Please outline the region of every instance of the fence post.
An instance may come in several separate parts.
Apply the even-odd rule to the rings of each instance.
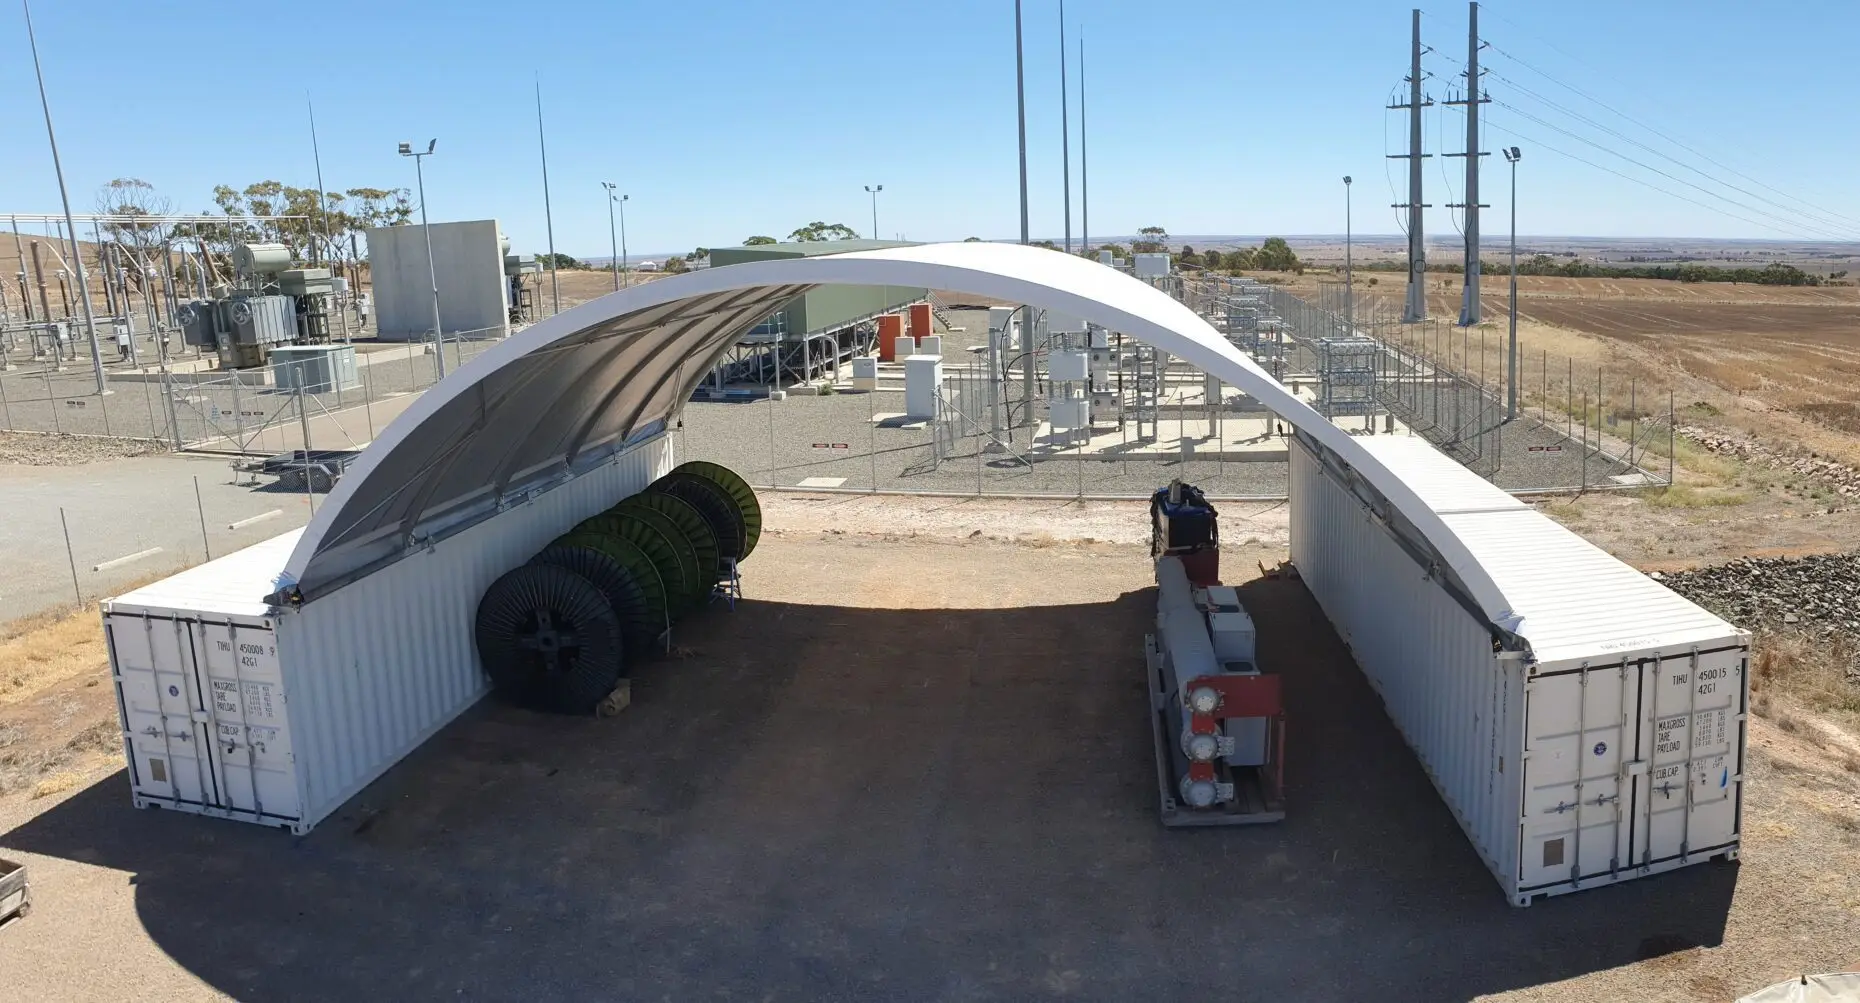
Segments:
[[[46,387],[46,400],[52,415],[55,434],[62,434],[61,424],[59,420],[58,403],[50,378],[51,367],[48,365],[42,368],[42,373]],[[54,342],[53,349],[54,357],[58,358],[63,349]]]
[[[1674,391],[1669,389],[1669,422],[1668,480],[1666,485],[1670,488],[1674,484],[1676,447],[1676,414],[1674,406]]]
[[[1587,413],[1589,405],[1589,395],[1585,389],[1583,404],[1584,413],[1583,432],[1583,439],[1581,445],[1581,453],[1582,461],[1581,472],[1580,491],[1586,491],[1587,482],[1586,477],[1588,454],[1587,429]]]
[[[178,452],[184,448],[182,435],[179,425],[179,415],[175,399],[172,376],[164,373],[162,383],[163,387],[162,391],[171,431],[171,439],[174,449]]]
[[[10,430],[13,428],[10,415],[10,405],[7,400],[4,377],[0,374],[0,414],[4,415],[5,428]]]
[[[145,403],[148,415],[150,430],[150,438],[158,440],[162,437],[158,428],[153,403],[152,385],[147,379],[147,374],[143,373],[143,384],[145,391]]]
[[[193,479],[200,525],[203,539],[203,552],[207,560],[211,560],[210,544],[204,512],[204,506],[200,490],[199,479],[196,474]]]
[[[61,523],[74,589],[74,594],[77,604],[81,607],[83,602],[78,578],[65,509],[61,507],[59,508]]]
[[[301,432],[303,439],[303,464],[306,498],[311,517],[315,515],[314,484],[312,475],[311,436],[306,407],[306,400],[302,380],[299,378],[296,390],[296,401],[299,414]]]
[[[1636,466],[1635,457],[1638,440],[1637,383],[1637,377],[1632,377],[1630,384],[1630,435],[1627,461],[1631,468]]]
[[[231,383],[233,398],[235,426],[235,441],[239,451],[243,452],[246,448],[246,444],[243,426],[243,412],[240,393],[241,376],[239,370],[234,370],[231,375]]]

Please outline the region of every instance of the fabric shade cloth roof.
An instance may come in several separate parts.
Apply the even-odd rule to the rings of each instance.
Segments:
[[[1476,559],[1419,495],[1351,437],[1294,396],[1193,311],[1151,285],[1084,258],[1022,245],[973,242],[918,245],[751,262],[696,271],[618,291],[535,324],[455,370],[391,423],[354,464],[310,522],[289,559],[282,585],[309,599],[416,545],[446,524],[509,505],[599,462],[637,436],[653,432],[678,412],[710,367],[741,335],[787,301],[821,284],[892,285],[946,290],[1057,311],[1146,342],[1244,391],[1350,465],[1417,529],[1491,623],[1509,628],[1506,599]]]

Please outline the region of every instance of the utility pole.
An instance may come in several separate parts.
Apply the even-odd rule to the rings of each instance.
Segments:
[[[1024,72],[1024,50],[1022,26],[1022,0],[1015,0],[1016,63],[1019,149],[1020,215],[1020,244],[1030,244],[1025,113]]]
[[[610,262],[613,290],[618,291],[621,287],[620,281],[618,241],[616,233],[614,207],[618,199],[616,194],[617,186],[611,182],[603,181],[601,183],[608,198],[608,209],[610,224],[610,253],[612,257]]]
[[[1022,0],[1015,0],[1016,59],[1019,148],[1020,214],[1020,243],[1027,246],[1030,242],[1026,145]],[[1033,318],[1031,309],[1024,304],[1021,308],[1022,328],[1022,347],[1024,354],[1022,408],[1022,422],[1030,422],[1032,417],[1033,383]]]
[[[421,208],[422,228],[427,254],[432,294],[437,370],[438,378],[443,379],[446,375],[443,334],[438,287],[430,234],[430,227],[423,185],[423,158],[436,150],[436,139],[429,141],[429,148],[423,152],[416,152],[408,142],[399,144],[400,155],[413,157],[416,163],[416,176]]]
[[[1082,29],[1079,40],[1080,62],[1080,129],[1081,151],[1081,246],[1084,251],[1090,252],[1089,231],[1088,166],[1086,131],[1086,79],[1085,44]]]
[[[110,393],[104,371],[86,273],[57,146],[31,19],[29,4],[22,0],[31,51],[57,179],[63,204],[65,220],[79,291],[79,297],[90,344],[97,395],[105,395]]]
[[[1060,32],[1060,51],[1061,61],[1060,70],[1062,97],[1062,181],[1064,216],[1064,249],[1069,255],[1072,251],[1070,201],[1069,130],[1069,93],[1067,78],[1064,0],[1060,0],[1059,6]]]
[[[1391,159],[1408,160],[1409,186],[1408,201],[1393,206],[1408,209],[1408,282],[1402,319],[1403,323],[1418,323],[1426,319],[1426,271],[1423,209],[1430,206],[1423,202],[1423,161],[1428,156],[1422,152],[1422,109],[1434,102],[1423,98],[1421,59],[1423,48],[1421,40],[1421,10],[1413,9],[1412,16],[1411,66],[1407,80],[1410,85],[1409,102],[1388,107],[1409,110],[1409,150],[1408,154],[1388,155]]]
[[[629,257],[626,233],[625,206],[631,197],[626,194],[620,194],[618,198],[620,229],[620,255],[623,286],[630,286],[630,270],[628,266]]]
[[[1347,175],[1342,178],[1346,189],[1346,279],[1344,301],[1344,311],[1348,328],[1345,337],[1354,337],[1353,290],[1353,244],[1351,194],[1352,177]]]
[[[1463,100],[1447,100],[1444,104],[1465,106],[1467,127],[1465,153],[1444,155],[1465,157],[1465,203],[1449,204],[1450,208],[1463,208],[1465,212],[1462,304],[1459,321],[1460,326],[1475,326],[1481,322],[1480,280],[1481,276],[1479,209],[1486,207],[1479,200],[1479,158],[1489,154],[1479,149],[1479,106],[1491,100],[1482,91],[1478,57],[1482,46],[1478,36],[1478,1],[1472,0],[1469,4],[1469,33],[1465,96]]]
[[[549,258],[549,269],[552,291],[552,314],[561,313],[561,306],[558,272],[558,261],[553,240],[553,225],[544,130],[543,109],[540,92],[539,73],[535,80],[539,144],[545,203],[545,213]],[[437,317],[437,294],[435,290],[436,315]]]
[[[1516,168],[1521,156],[1520,148],[1514,146],[1503,151],[1511,169],[1511,199],[1510,254],[1508,359],[1507,420],[1515,420],[1517,416],[1518,398],[1518,349],[1517,326],[1518,321],[1516,195]]]

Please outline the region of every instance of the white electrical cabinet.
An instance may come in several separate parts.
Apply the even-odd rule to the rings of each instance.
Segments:
[[[1089,427],[1090,421],[1090,399],[1082,397],[1053,398],[1049,403],[1049,423],[1054,430],[1069,430]]]
[[[1140,253],[1133,256],[1134,271],[1137,278],[1154,278],[1165,277],[1171,274],[1171,264],[1169,255],[1165,253]]]
[[[1048,364],[1050,379],[1055,382],[1086,382],[1089,378],[1089,364],[1090,358],[1087,352],[1080,350],[1061,350],[1050,353]]]
[[[1510,607],[1497,619],[1479,614],[1440,570],[1423,565],[1397,531],[1395,515],[1334,458],[1317,455],[1301,437],[1291,449],[1291,550],[1295,564],[1468,837],[1513,904],[1739,855],[1746,733],[1749,635],[1610,556],[1415,438],[1379,436],[1357,440],[1414,489],[1486,571]]]
[[[904,360],[906,381],[905,410],[908,417],[915,419],[935,419],[938,414],[938,398],[943,380],[942,360],[939,356],[913,355]]]

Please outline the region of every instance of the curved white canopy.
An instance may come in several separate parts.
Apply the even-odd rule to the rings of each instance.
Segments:
[[[1021,245],[955,242],[764,261],[696,271],[616,292],[536,324],[457,369],[390,424],[355,464],[311,520],[287,563],[284,583],[310,597],[374,561],[391,558],[451,518],[500,506],[553,474],[563,477],[592,464],[677,412],[717,357],[749,329],[791,298],[821,284],[891,285],[948,290],[1060,311],[1149,343],[1248,393],[1351,466],[1415,527],[1492,624],[1510,617],[1503,595],[1468,550],[1413,490],[1352,438],[1295,397],[1187,307],[1147,284],[1083,258]]]

